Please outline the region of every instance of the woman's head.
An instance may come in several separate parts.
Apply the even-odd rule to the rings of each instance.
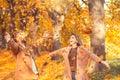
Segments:
[[[78,36],[79,35],[77,35],[73,33],[72,34],[70,37],[70,45],[78,44],[76,45],[78,46],[82,45],[82,42]]]

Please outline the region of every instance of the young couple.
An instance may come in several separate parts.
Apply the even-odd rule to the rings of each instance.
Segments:
[[[88,77],[87,66],[90,59],[95,61],[96,62],[100,64],[104,64],[108,69],[110,69],[109,65],[94,54],[85,48],[83,46],[81,41],[77,35],[76,34],[72,34],[70,37],[70,41],[69,42],[70,44],[66,47],[60,49],[49,53],[49,57],[50,55],[51,57],[59,53],[60,52],[62,52],[62,56],[64,57],[65,65],[64,72],[64,76],[63,80],[88,80]],[[22,40],[24,39],[24,35],[22,38],[19,33],[15,34],[18,36],[14,36],[11,40],[7,35],[6,38],[7,42],[12,45],[10,46],[14,48],[12,49],[11,47],[11,49],[16,56],[16,64],[19,66],[16,66],[15,76],[15,80],[19,80],[19,78],[22,80],[27,80],[27,78],[34,79],[38,79],[38,74],[37,76],[38,72],[37,69],[35,65],[34,59],[30,53],[29,49],[26,49],[26,47],[22,45]],[[21,79],[21,75],[24,78],[22,79]],[[19,41],[20,39],[20,43]]]

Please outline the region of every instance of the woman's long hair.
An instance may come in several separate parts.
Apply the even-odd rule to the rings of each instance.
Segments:
[[[82,45],[82,42],[78,35],[74,33],[71,34],[72,36],[73,34],[78,42],[77,45],[78,46]]]

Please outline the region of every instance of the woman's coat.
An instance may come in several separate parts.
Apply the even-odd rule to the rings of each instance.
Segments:
[[[89,51],[82,46],[79,46],[77,49],[77,67],[76,76],[76,80],[88,80],[87,70],[87,66],[90,59],[91,59],[97,62],[98,63],[102,60],[94,54]],[[69,64],[68,55],[71,49],[71,47],[65,47],[67,48],[63,48],[59,50],[55,51],[51,53],[50,52],[50,56],[56,55],[58,52],[62,51],[62,54],[64,58],[65,64],[64,75],[64,79],[62,80],[72,80],[70,67]]]
[[[14,80],[26,80],[35,79],[37,77],[35,73],[33,72],[32,67],[32,59],[33,59],[31,55],[27,49],[25,49],[21,46],[17,44],[14,40],[10,40],[9,42],[9,46],[12,51],[13,55],[15,56],[16,62],[16,67],[15,71]]]

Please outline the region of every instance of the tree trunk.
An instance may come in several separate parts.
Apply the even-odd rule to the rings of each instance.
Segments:
[[[58,15],[58,13],[56,17],[55,14],[56,16],[56,12],[51,13],[54,14],[50,17],[55,17],[51,20],[53,20],[53,50],[57,50],[61,48],[61,33],[64,22],[65,18],[64,20],[65,15]],[[52,60],[57,60],[62,57],[60,56],[54,56],[53,58],[52,56]],[[49,14],[50,14],[50,13],[49,12]],[[58,18],[58,16],[59,16],[59,17]],[[62,20],[62,18],[63,18],[63,19]]]
[[[105,30],[104,15],[104,0],[89,0],[89,5],[88,3],[89,9],[89,13],[91,21],[92,31],[92,33],[90,37],[91,41],[91,46],[93,53],[94,53],[98,56],[101,57],[102,56],[104,61],[105,60],[106,60],[105,45]],[[97,64],[95,64],[91,63],[94,65],[91,65],[93,68],[92,72],[97,70],[100,71],[101,71],[101,66]]]
[[[54,26],[53,31],[53,49],[56,50],[61,48],[61,34],[62,26],[58,26],[64,24],[62,23],[58,23]]]
[[[4,38],[6,29],[5,28],[1,28],[0,31],[0,48],[2,49],[6,47],[6,42]]]
[[[55,9],[54,8],[51,12],[49,9],[47,9],[49,17],[52,19],[53,29],[53,49],[56,50],[60,48],[61,48],[61,34],[62,28],[64,25],[65,17],[68,10],[70,6],[70,4],[67,4],[66,7],[63,12],[61,12],[62,6],[56,6]]]
[[[57,12],[53,10],[52,12],[48,10],[47,10],[49,15],[52,20],[53,28],[53,49],[56,50],[60,48],[61,48],[61,34],[62,26],[60,26],[64,23],[59,21],[59,20],[61,16],[65,17],[63,16],[65,15],[59,15],[56,13]],[[59,17],[58,18],[58,16],[59,16]],[[64,20],[63,19],[63,21],[64,21]]]
[[[56,50],[61,48],[61,34],[62,28],[64,25],[65,17],[68,10],[70,6],[70,5],[69,1],[64,9],[61,8],[63,8],[62,5],[63,4],[55,6],[54,9],[53,8],[51,12],[48,8],[47,11],[49,16],[52,20],[53,28],[53,50]],[[54,58],[52,59],[56,59],[61,58],[59,56]],[[63,10],[63,12],[60,11]],[[59,2],[59,1],[58,0],[58,2]]]
[[[0,27],[0,50],[2,47],[2,31]]]
[[[23,17],[21,12],[19,12],[20,22],[20,28],[21,30],[25,30],[25,27],[27,23],[26,22],[25,17],[24,15]]]
[[[15,13],[14,8],[15,4],[14,0],[7,0],[7,1],[9,7],[10,17],[11,19],[10,32],[15,29]]]

